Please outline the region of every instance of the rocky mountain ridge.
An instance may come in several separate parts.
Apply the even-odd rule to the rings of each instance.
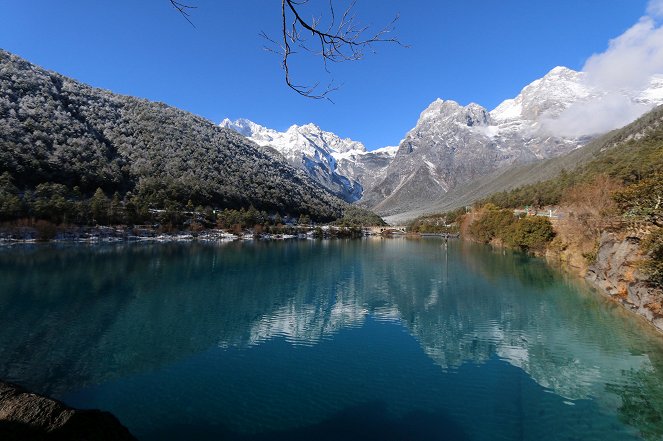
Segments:
[[[531,163],[562,155],[584,145],[600,133],[578,132],[576,127],[565,127],[567,112],[612,95],[587,81],[586,74],[562,67],[556,67],[545,76],[525,87],[517,97],[505,101],[491,111],[474,103],[464,106],[452,101],[436,100],[423,111],[415,127],[405,136],[394,159],[382,174],[385,178],[377,181],[365,194],[361,202],[383,215],[391,215],[424,208],[436,202],[447,193],[512,165]],[[663,77],[654,77],[646,89],[639,91],[621,91],[619,96],[628,100],[644,112],[663,102]]]
[[[269,148],[275,156],[282,156],[293,166],[298,167],[335,194],[348,202],[357,202],[363,195],[364,189],[368,187],[390,161],[396,151],[396,147],[387,147],[369,152],[362,143],[348,138],[342,138],[331,132],[325,131],[316,125],[311,123],[304,125],[293,125],[283,133],[260,125],[246,119],[239,119],[232,121],[226,118],[220,123],[221,127],[232,129],[264,148]]]
[[[538,162],[565,154],[584,145],[602,132],[599,126],[579,127],[573,117],[574,111],[585,106],[606,106],[616,99],[628,102],[637,116],[663,102],[663,76],[654,76],[645,89],[634,91],[608,91],[592,83],[585,73],[562,67],[555,67],[543,77],[529,84],[514,98],[505,100],[492,111],[474,102],[464,106],[454,101],[437,99],[422,112],[415,127],[407,133],[398,146],[367,152],[362,143],[348,139],[343,139],[312,124],[290,127],[285,133],[269,129],[247,120],[223,121],[222,126],[232,128],[262,146],[271,147],[345,200],[359,203],[383,215],[394,215],[423,209],[434,204],[446,195],[510,167]],[[617,116],[624,120],[618,123],[623,126],[636,118],[631,114]],[[457,203],[470,203],[468,199]]]

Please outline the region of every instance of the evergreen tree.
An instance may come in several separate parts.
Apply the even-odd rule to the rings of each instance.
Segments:
[[[90,201],[90,206],[91,214],[93,218],[93,222],[100,224],[106,224],[108,219],[109,207],[109,202],[107,197],[101,188],[97,188],[95,192]]]

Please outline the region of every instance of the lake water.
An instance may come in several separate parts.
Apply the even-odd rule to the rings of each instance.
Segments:
[[[457,241],[425,240],[299,241],[218,244],[50,245],[10,247],[0,250],[0,378],[58,398],[74,407],[109,409],[141,440],[655,440],[663,439],[663,339],[639,320],[537,259]]]

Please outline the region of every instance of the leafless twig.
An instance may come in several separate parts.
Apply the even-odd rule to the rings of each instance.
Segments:
[[[354,12],[357,0],[353,0],[338,18],[332,0],[328,0],[328,14],[325,21],[323,14],[305,20],[302,10],[309,4],[309,0],[281,0],[281,37],[277,40],[270,37],[263,31],[259,34],[271,44],[264,49],[280,55],[285,81],[288,87],[303,96],[314,99],[329,99],[328,95],[340,87],[331,82],[320,92],[319,83],[311,85],[297,84],[292,78],[289,62],[291,56],[297,53],[294,49],[299,49],[322,58],[325,71],[329,73],[329,63],[361,60],[367,50],[374,52],[373,46],[378,43],[391,43],[403,46],[398,39],[390,36],[399,17],[397,16],[386,26],[371,34],[368,26],[359,25]],[[197,7],[175,0],[169,0],[171,4],[191,25],[195,27],[190,18],[190,10]]]
[[[263,32],[261,34],[273,47],[265,47],[269,51],[277,53],[283,58],[281,63],[285,74],[285,81],[288,86],[300,95],[315,99],[329,99],[328,94],[339,88],[331,82],[324,90],[320,91],[318,82],[311,86],[296,84],[292,78],[289,66],[289,58],[296,53],[292,48],[297,48],[321,57],[323,62],[325,71],[329,72],[328,64],[349,61],[356,61],[363,58],[366,50],[374,52],[373,45],[377,43],[394,43],[402,46],[398,39],[390,37],[398,16],[388,25],[374,33],[369,33],[369,26],[363,26],[358,23],[354,11],[357,0],[353,0],[338,19],[333,4],[333,0],[329,0],[327,25],[323,27],[323,17],[314,17],[310,20],[304,19],[300,8],[308,4],[310,0],[281,0],[281,43],[279,44]]]
[[[197,8],[194,6],[182,3],[176,0],[170,0],[171,5],[194,27],[195,28],[194,24],[190,18],[190,10]]]

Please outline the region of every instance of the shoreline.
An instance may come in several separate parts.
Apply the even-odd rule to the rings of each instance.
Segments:
[[[198,232],[184,231],[165,233],[153,229],[122,227],[65,227],[51,239],[37,239],[33,234],[22,237],[8,237],[7,229],[0,229],[0,248],[19,245],[56,244],[88,244],[189,243],[193,242],[210,243],[224,243],[250,241],[308,240],[376,237],[391,238],[454,238],[472,242],[472,240],[462,235],[418,234],[381,235],[373,233],[367,228],[361,228],[361,235],[351,237],[328,233],[341,231],[345,227],[326,226],[317,228],[328,234],[316,235],[315,227],[302,227],[288,226],[289,231],[282,233],[256,233],[250,229],[238,234],[219,229],[209,229]],[[544,252],[531,255],[542,258],[549,264],[561,270],[566,274],[582,280],[604,297],[645,322],[663,336],[663,306],[655,299],[663,297],[663,292],[659,288],[648,286],[644,278],[637,269],[637,262],[640,257],[637,247],[633,247],[620,254],[613,249],[628,246],[627,241],[612,239],[608,240],[604,237],[602,241],[602,248],[613,248],[599,255],[596,262],[589,265],[585,271],[571,266],[556,255]],[[621,261],[614,262],[616,253],[621,257]],[[492,248],[500,248],[495,244],[490,244]]]
[[[185,230],[166,232],[153,228],[118,226],[113,227],[98,226],[94,227],[61,227],[45,236],[33,227],[20,227],[0,228],[0,246],[21,244],[56,243],[110,243],[173,242],[225,242],[258,240],[265,241],[301,239],[299,240],[377,236],[368,229],[360,227],[341,227],[331,226],[313,227],[285,226],[280,232],[257,232],[252,229],[247,229],[240,232],[231,232],[221,229],[208,229],[197,231],[189,231]]]

